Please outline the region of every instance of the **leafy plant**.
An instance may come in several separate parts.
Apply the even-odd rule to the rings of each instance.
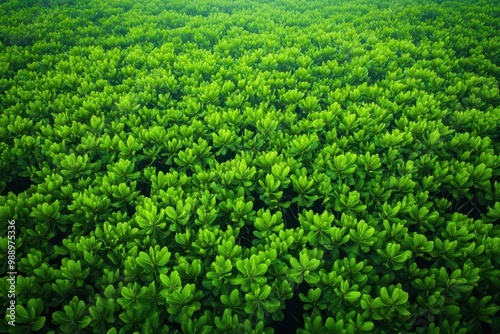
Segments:
[[[61,325],[59,327],[63,333],[71,333],[80,332],[87,327],[91,322],[90,316],[85,314],[87,313],[84,301],[80,300],[75,295],[68,305],[64,306],[64,311],[59,311],[55,312],[52,316],[52,322],[57,325]]]
[[[114,314],[116,309],[116,302],[111,299],[105,299],[99,296],[96,301],[95,305],[89,307],[89,313],[92,320],[91,321],[90,326],[96,331],[100,331],[102,332],[115,322],[115,318]]]
[[[272,290],[269,285],[261,285],[261,287],[256,287],[252,289],[252,290],[245,294],[245,299],[246,301],[244,310],[248,314],[256,315],[257,320],[264,320],[266,312],[273,313],[277,311],[280,307],[280,303],[277,299],[270,297]]]
[[[201,291],[197,291],[194,284],[187,284],[178,291],[176,290],[173,291],[166,296],[167,308],[168,313],[170,314],[172,319],[180,323],[187,321],[201,306],[200,302],[198,301],[201,297],[202,293]]]
[[[390,286],[389,288],[381,287],[379,292],[379,296],[374,299],[372,305],[373,312],[373,316],[375,320],[382,320],[384,319],[390,321],[395,317],[399,317],[399,318],[410,315],[410,311],[408,309],[409,304],[408,301],[408,293],[403,291],[400,287],[394,286]]]
[[[159,244],[154,247],[150,247],[148,253],[142,252],[139,253],[139,257],[136,259],[136,263],[143,268],[148,275],[152,274],[155,279],[160,276],[159,275],[167,273],[169,269],[166,265],[170,259],[171,253],[169,252],[167,247],[160,248]]]
[[[14,333],[23,333],[41,330],[44,326],[46,321],[46,317],[41,315],[43,312],[44,306],[43,302],[41,298],[35,298],[28,301],[26,308],[21,305],[15,305],[15,321],[11,317],[8,311],[5,318],[8,323],[14,322],[16,325],[10,328],[9,332]]]
[[[311,258],[306,250],[302,250],[299,256],[299,260],[293,257],[290,258],[290,263],[292,267],[289,273],[290,278],[296,283],[301,284],[304,280],[310,284],[315,284],[319,282],[320,278],[316,270],[320,264],[320,260],[316,258]]]
[[[249,258],[236,261],[236,266],[239,272],[240,272],[237,277],[230,280],[232,284],[241,286],[241,291],[248,292],[252,290],[254,286],[263,286],[267,282],[267,278],[264,276],[266,272],[271,261],[270,259],[267,259],[262,256],[253,255]]]

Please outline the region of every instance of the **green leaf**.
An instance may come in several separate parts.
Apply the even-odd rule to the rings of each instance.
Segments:
[[[352,291],[345,294],[344,298],[348,301],[351,302],[353,302],[357,300],[361,297],[361,292],[357,291]]]
[[[46,317],[44,316],[39,316],[38,318],[31,323],[31,330],[33,331],[37,331],[41,329],[44,325],[46,320]]]

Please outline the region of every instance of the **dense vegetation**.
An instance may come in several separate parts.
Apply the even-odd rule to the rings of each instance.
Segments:
[[[500,93],[500,4],[496,1],[243,0],[239,1],[129,0],[115,1],[12,0],[0,2],[0,276],[7,274],[7,221],[16,220],[17,307],[15,328],[2,322],[0,331],[14,333],[290,333],[293,327],[300,333],[500,333]],[[8,281],[0,281],[1,309],[7,309]]]

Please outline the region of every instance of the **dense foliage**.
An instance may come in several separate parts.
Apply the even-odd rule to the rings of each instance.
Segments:
[[[280,333],[283,325],[297,328],[297,333],[500,333],[500,93],[500,4],[496,1],[285,0],[213,1],[154,0],[88,1],[66,0],[13,0],[0,2],[0,268],[0,275],[7,273],[7,220],[17,221],[17,326],[0,325],[0,332],[103,333]],[[1,308],[7,308],[8,281],[0,281]]]

